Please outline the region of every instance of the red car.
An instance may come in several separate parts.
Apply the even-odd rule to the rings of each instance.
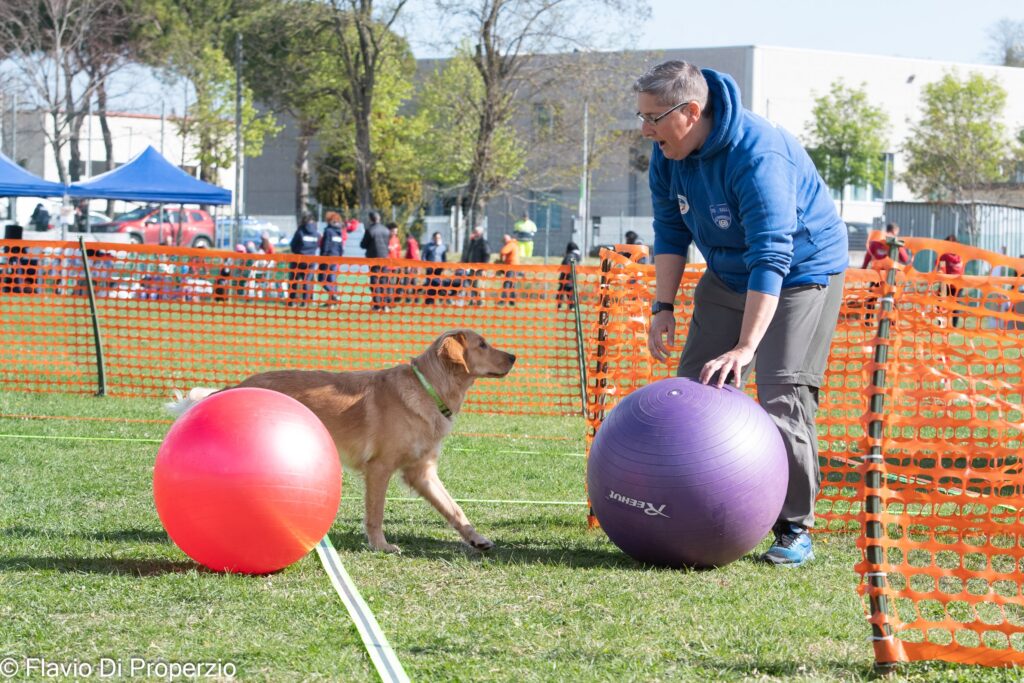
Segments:
[[[92,226],[92,232],[129,233],[132,243],[141,244],[158,244],[209,248],[213,246],[215,239],[215,222],[207,212],[199,209],[187,208],[148,206],[118,215],[111,222]]]

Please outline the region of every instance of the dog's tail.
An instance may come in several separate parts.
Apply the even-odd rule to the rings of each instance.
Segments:
[[[172,414],[179,417],[192,407],[208,396],[221,390],[212,388],[197,387],[192,389],[186,394],[177,389],[173,390],[174,400],[165,404],[165,409]]]

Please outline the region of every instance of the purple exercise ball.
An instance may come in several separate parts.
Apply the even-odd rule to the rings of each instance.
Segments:
[[[594,514],[611,541],[628,555],[643,563],[672,567],[722,567],[751,551],[767,535],[782,509],[788,485],[788,457],[778,427],[760,405],[741,391],[729,386],[718,388],[681,377],[657,381],[629,394],[605,418],[592,443],[587,468],[587,484]]]

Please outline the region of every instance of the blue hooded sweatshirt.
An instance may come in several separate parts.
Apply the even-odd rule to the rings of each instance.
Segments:
[[[844,271],[848,264],[848,233],[824,182],[804,149],[791,134],[743,108],[738,87],[729,75],[703,69],[709,88],[709,103],[713,119],[712,130],[701,147],[682,160],[667,160],[655,142],[648,173],[654,210],[655,254],[672,253],[684,256],[693,241],[711,269],[731,289],[742,294],[749,289],[778,296],[782,288],[813,284],[827,285],[830,276]]]

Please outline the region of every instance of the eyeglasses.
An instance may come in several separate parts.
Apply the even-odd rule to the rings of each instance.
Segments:
[[[636,112],[636,117],[642,122],[654,126],[661,120],[678,109],[692,102],[693,101],[685,101],[676,105],[659,115],[655,116],[638,112]]]

